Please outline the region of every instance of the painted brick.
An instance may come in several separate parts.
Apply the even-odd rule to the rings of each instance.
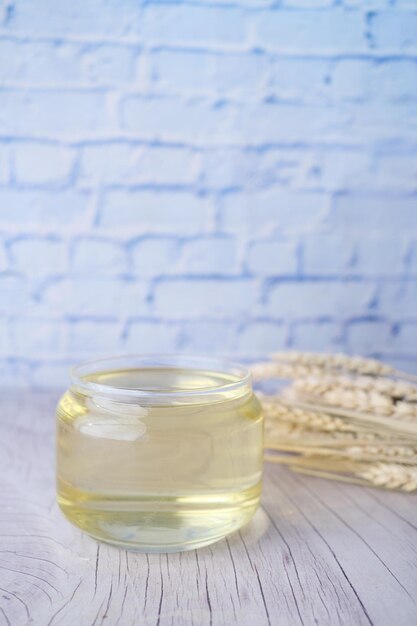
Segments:
[[[364,354],[379,354],[383,352],[389,347],[392,342],[391,331],[390,325],[386,322],[370,321],[364,321],[362,322],[356,322],[349,325],[347,333],[347,344],[351,353]]]
[[[388,352],[416,357],[417,333],[417,324],[406,324],[401,325],[401,326],[397,333],[392,336],[388,344]],[[382,344],[382,349],[384,349],[386,345]]]
[[[89,182],[93,181],[108,184],[131,183],[137,168],[137,163],[141,153],[141,149],[135,148],[125,143],[102,143],[92,146],[88,146],[83,149],[80,162],[80,176],[83,182]]]
[[[12,242],[10,246],[12,259],[12,268],[24,275],[34,278],[64,273],[68,267],[66,244],[53,236],[47,237],[39,237],[27,235]]]
[[[80,46],[56,41],[52,42],[34,42],[2,40],[0,44],[0,79],[5,82],[25,84],[29,82],[38,85],[74,84],[83,80],[82,67],[80,57]]]
[[[407,372],[411,374],[415,375],[417,368],[417,361],[414,357],[405,355],[406,356],[401,356],[390,354],[386,354],[388,355],[383,355],[383,360],[399,371]]]
[[[149,183],[165,185],[189,185],[196,182],[200,168],[200,159],[197,153],[186,149],[170,147],[159,147],[154,146],[145,148],[138,162],[137,170],[135,176],[135,182],[142,183]]]
[[[10,90],[0,92],[0,132],[4,134],[13,133],[21,137],[44,137],[59,136],[68,137],[72,140],[81,133],[89,135],[105,130],[108,125],[108,119],[106,98],[105,94],[96,92],[84,92],[22,91],[15,91]]]
[[[94,0],[87,3],[82,0],[73,0],[70,4],[63,0],[55,1],[52,9],[50,0],[39,0],[36,4],[26,3],[16,6],[12,16],[7,25],[7,30],[13,32],[29,33],[33,36],[38,35],[86,36],[84,35],[121,37],[134,34],[138,31],[139,13],[138,3],[131,0],[115,6],[105,0]]]
[[[374,186],[377,190],[383,179],[376,174],[372,155],[358,150],[353,151],[341,150],[329,150],[313,156],[310,167],[300,179],[300,186],[309,188],[309,186],[334,191],[368,190]]]
[[[378,49],[386,49],[399,48],[404,51],[417,49],[417,42],[415,34],[417,31],[417,13],[414,11],[380,11],[372,15],[370,30],[373,46]]]
[[[331,75],[331,85],[333,97],[346,100],[363,100],[371,95],[372,91],[372,76],[373,64],[371,61],[357,60],[350,60],[342,60],[337,63]]]
[[[170,316],[174,318],[191,318],[197,316],[235,316],[249,311],[251,306],[253,307],[256,301],[256,292],[255,285],[250,281],[245,279],[231,280],[200,279],[196,280],[178,279],[162,280],[155,286],[154,301],[154,312],[160,316]]]
[[[75,155],[74,151],[60,146],[44,144],[25,143],[16,145],[12,151],[14,177],[20,183],[31,185],[32,184],[64,184],[69,180],[74,164]]]
[[[179,330],[175,325],[171,324],[170,325],[153,321],[134,321],[129,326],[125,344],[129,353],[166,353],[177,351]]]
[[[184,273],[191,275],[196,274],[205,274],[228,275],[236,273],[237,269],[237,254],[236,243],[234,239],[229,237],[210,237],[202,238],[200,237],[184,242],[182,250],[181,267]]]
[[[180,255],[180,248],[179,243],[175,238],[165,237],[150,237],[139,241],[132,246],[132,255],[133,269],[138,276],[156,276],[174,273],[178,270]]]
[[[349,192],[356,191],[366,192],[383,190],[402,192],[417,190],[417,158],[410,154],[374,154],[358,150],[338,150],[330,149],[325,151],[320,151],[306,157],[303,163],[294,168],[294,185],[303,189],[320,189]]]
[[[415,280],[396,283],[386,283],[381,289],[381,293],[378,302],[378,306],[379,310],[384,312],[384,315],[394,319],[400,319],[404,320],[409,319],[417,320],[417,284]]]
[[[127,230],[131,235],[158,232],[189,233],[203,231],[207,226],[210,214],[210,201],[206,198],[194,196],[188,193],[176,192],[127,191],[113,191],[106,194],[101,213],[99,225],[104,229],[119,230]]]
[[[173,98],[162,98],[158,97],[148,98],[130,96],[123,101],[121,107],[121,124],[123,129],[145,139],[164,141],[181,141],[186,140],[190,143],[203,142],[220,142],[237,138],[239,133],[236,128],[236,108],[230,104],[215,105],[203,100],[181,100]]]
[[[402,59],[395,59],[391,60],[385,60],[377,64],[374,73],[372,82],[373,92],[383,101],[386,99],[398,101],[417,98],[417,61],[413,59],[408,60]]]
[[[119,46],[101,46],[92,46],[84,53],[82,58],[83,72],[83,77],[88,83],[95,84],[108,84],[110,85],[128,83],[132,80],[135,63],[135,52],[130,48]]]
[[[319,282],[296,283],[292,282],[280,283],[271,288],[265,307],[267,313],[279,319],[304,319],[322,317],[332,317],[347,318],[357,315],[363,315],[370,311],[375,289],[372,284],[347,281],[343,282]]]
[[[11,224],[21,229],[25,233],[28,227],[34,226],[40,231],[54,228],[59,230],[69,225],[82,223],[87,217],[88,194],[71,189],[60,191],[45,190],[41,191],[18,189],[0,189],[0,226]]]
[[[108,322],[101,320],[96,320],[92,321],[86,320],[79,320],[69,324],[66,352],[72,355],[92,358],[91,356],[97,357],[99,356],[106,357],[112,354],[119,354],[123,352],[121,336],[122,335],[120,325],[115,322]]]
[[[74,361],[66,362],[52,362],[36,363],[30,366],[27,376],[28,379],[31,383],[31,387],[38,389],[52,390],[55,389],[61,393],[63,389],[67,388],[70,384],[70,368],[74,365]],[[23,367],[24,363],[20,366]]]
[[[22,360],[11,359],[5,358],[7,359],[0,359],[0,375],[2,382],[2,387],[11,389],[12,390],[26,390],[30,388],[32,370],[31,367],[31,363],[26,362],[22,362]]]
[[[409,232],[414,230],[417,222],[416,211],[416,198],[412,196],[388,195],[353,195],[348,194],[335,197],[332,213],[327,218],[327,223],[331,228],[354,232],[364,232],[381,233],[385,231],[393,233]]]
[[[235,326],[228,321],[207,319],[196,321],[190,320],[185,323],[181,332],[181,346],[188,352],[200,354],[223,355],[231,353],[236,351],[236,331]]]
[[[213,96],[213,92],[220,96],[226,94],[238,98],[259,98],[259,92],[265,83],[269,64],[268,58],[261,54],[238,54],[234,53],[208,54],[206,52],[170,50],[168,51],[159,51],[152,56],[152,66],[156,83],[161,90],[174,93],[206,93]]]
[[[414,242],[410,250],[411,253],[409,259],[409,263],[408,267],[409,271],[413,274],[417,274],[417,242]]]
[[[84,148],[81,160],[81,175],[83,182],[89,183],[93,181],[105,184],[149,184],[188,185],[195,182],[199,173],[200,161],[198,154],[191,150],[173,147],[144,146],[138,147],[125,144],[116,143],[108,145],[104,144]]]
[[[339,324],[332,322],[306,322],[297,324],[292,332],[291,343],[291,348],[303,351],[328,351],[330,352],[340,350],[342,345],[342,334]]]
[[[37,360],[43,357],[50,357],[63,352],[65,345],[65,334],[66,330],[65,325],[61,322],[49,319],[45,320],[33,318],[29,319],[13,319],[10,324],[11,339],[10,339],[13,350],[13,354],[18,357],[27,357],[27,355],[36,355]]]
[[[415,103],[408,100],[397,102],[384,101],[384,106],[371,100],[363,104],[351,104],[349,125],[343,131],[344,136],[349,126],[350,140],[354,143],[363,143],[364,141],[375,142],[385,145],[406,143],[417,136],[417,116]],[[340,133],[340,129],[335,127],[335,132]]]
[[[331,93],[333,98],[339,100],[364,100],[368,98],[378,99],[382,103],[387,100],[399,101],[417,98],[417,64],[416,60],[396,59],[388,59],[373,61],[356,59],[354,60],[339,60],[331,74]]]
[[[307,148],[301,149],[287,148],[276,149],[278,148],[269,148],[260,152],[254,150],[249,153],[251,158],[249,163],[250,171],[249,175],[242,176],[242,180],[248,180],[251,187],[255,188],[272,186],[278,184],[285,187],[305,189],[318,189],[317,176],[320,172],[316,164],[314,152]]]
[[[266,55],[256,54],[247,55],[239,54],[231,54],[225,55],[216,55],[213,81],[215,90],[221,95],[226,95],[247,100],[258,99],[266,82],[270,61]]]
[[[12,41],[2,40],[0,43],[0,80],[4,83],[10,81],[16,81],[21,74],[25,67],[24,47],[20,43],[16,43]]]
[[[10,343],[10,337],[9,324],[7,318],[0,318],[0,357],[7,356],[11,353],[13,353],[12,347]],[[0,370],[1,372],[1,365]]]
[[[152,53],[150,62],[155,83],[162,91],[175,93],[194,92],[202,92],[209,91],[212,86],[212,77],[214,69],[214,56],[204,52],[194,51],[192,52],[177,50],[163,50]]]
[[[392,276],[404,274],[406,265],[406,260],[408,248],[408,239],[405,235],[402,237],[393,237],[387,232],[386,235],[379,237],[368,236],[366,240],[362,237],[359,241],[355,266],[355,273],[363,275],[388,276]]]
[[[275,188],[255,194],[230,194],[223,200],[222,223],[225,230],[234,232],[247,229],[250,233],[269,234],[273,232],[284,232],[303,231],[307,229],[318,220],[321,213],[325,206],[325,199],[321,194],[297,192],[292,192],[285,189]]]
[[[342,0],[342,4],[345,6],[355,8],[363,8],[376,9],[387,8],[392,4],[391,0]],[[400,4],[401,0],[397,0],[396,4]]]
[[[105,317],[114,316],[118,317],[147,314],[148,310],[146,301],[147,293],[147,288],[145,284],[132,281],[103,278],[66,278],[52,281],[44,289],[41,295],[41,301],[45,308],[52,313],[64,313],[77,316],[81,313],[85,316],[91,315]]]
[[[270,86],[269,91],[281,100],[299,100],[308,101],[312,100],[321,101],[329,96],[330,86],[329,87],[331,72],[332,62],[328,60],[316,59],[310,59],[307,63],[304,58],[300,59],[292,58],[279,58],[273,63],[270,79]]]
[[[172,93],[185,92],[195,93],[194,92],[226,94],[236,97],[245,98],[259,98],[259,91],[265,83],[270,61],[266,55],[258,54],[208,54],[204,52],[187,52],[174,50],[157,52],[152,58],[152,67],[158,87]]]
[[[403,8],[411,9],[415,9],[415,4],[414,0],[396,0],[396,4],[395,2],[396,7]],[[388,0],[388,4],[390,7],[392,3]]]
[[[123,3],[40,0],[36,3],[14,3],[12,12],[0,8],[0,286],[0,375],[4,384],[64,387],[68,380],[67,369],[72,362],[92,356],[135,351],[182,351],[257,355],[272,348],[347,350],[383,356],[404,368],[417,370],[415,345],[417,252],[416,242],[417,142],[416,4],[410,0],[237,0],[202,0],[195,4]]]
[[[303,274],[313,276],[335,276],[348,273],[354,273],[355,247],[349,232],[347,231],[338,235],[324,235],[320,233],[305,239],[302,244],[302,268]]]
[[[279,325],[273,322],[261,321],[253,321],[238,334],[237,349],[240,354],[250,356],[260,356],[272,351],[284,349],[288,342],[288,329],[283,325]]]
[[[4,272],[9,269],[9,262],[8,255],[6,249],[6,243],[4,238],[0,236],[0,272]]]
[[[88,84],[93,85],[126,83],[132,79],[135,59],[135,53],[133,49],[124,46],[81,43],[70,43],[57,40],[50,42],[15,41],[3,40],[0,44],[0,79],[8,83],[25,85],[29,83],[39,86],[47,86]]]
[[[283,6],[288,7],[297,7],[309,9],[316,8],[328,7],[334,5],[334,0],[283,0]]]
[[[271,11],[263,11],[258,17],[256,27],[258,45],[278,51],[287,50],[308,52],[315,51],[322,51],[331,52],[345,50],[349,51],[356,50],[361,50],[365,48],[364,23],[361,13],[357,12],[348,12],[338,7],[331,10],[312,12],[308,10],[290,11],[278,9]],[[312,19],[315,23],[312,28]]]
[[[31,300],[28,282],[22,277],[9,272],[0,273],[0,291],[1,295],[0,302],[0,315],[18,315],[25,311],[30,310]]]
[[[141,39],[147,42],[170,44],[175,43],[200,46],[206,44],[214,45],[219,44],[223,46],[241,44],[245,41],[246,27],[243,11],[236,8],[216,6],[200,6],[196,5],[180,6],[166,5],[162,6],[148,5],[145,9],[140,31]]]
[[[218,150],[214,149],[205,152],[202,169],[203,171],[203,186],[212,189],[228,189],[241,186],[250,181],[260,156],[252,157],[248,154],[235,149],[226,149]]]
[[[247,261],[247,267],[249,271],[258,274],[268,275],[272,276],[293,275],[297,272],[297,260],[296,249],[293,243],[289,243],[281,241],[261,241],[253,243],[248,250]]]
[[[345,137],[352,125],[351,115],[347,110],[341,107],[305,104],[300,101],[294,105],[280,103],[273,100],[260,104],[249,103],[240,110],[239,123],[241,131],[237,137],[238,141],[244,141],[252,145],[269,145],[274,142],[279,143],[283,142],[291,144],[309,142],[322,142],[324,138],[333,141],[339,137]],[[358,116],[357,126],[363,120]],[[360,132],[365,132],[361,125]],[[391,128],[393,123],[391,119]]]
[[[376,156],[375,161],[374,175],[369,186],[374,185],[380,189],[393,190],[398,192],[417,191],[417,157],[413,154],[381,154]],[[367,181],[363,181],[364,186]]]
[[[10,178],[10,159],[8,147],[0,145],[0,184],[8,183]]]
[[[126,272],[128,267],[126,251],[121,244],[109,240],[93,238],[83,238],[75,241],[72,247],[72,269],[79,274],[96,275],[96,274],[115,275]]]

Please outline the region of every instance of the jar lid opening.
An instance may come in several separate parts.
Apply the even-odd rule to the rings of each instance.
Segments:
[[[127,402],[174,404],[214,402],[245,395],[251,391],[251,375],[248,369],[236,363],[216,358],[176,355],[134,355],[96,360],[79,365],[70,370],[73,388],[84,395],[101,395]]]

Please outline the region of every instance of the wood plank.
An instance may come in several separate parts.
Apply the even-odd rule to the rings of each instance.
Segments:
[[[54,491],[54,409],[56,395],[41,392],[3,395],[0,430],[0,485],[2,504],[0,515],[0,625],[23,626],[30,623],[36,626],[86,624],[177,626],[222,626],[353,625],[409,626],[417,620],[417,499],[415,495],[391,493],[292,474],[287,468],[266,464],[262,507],[247,527],[216,544],[200,550],[177,554],[146,555],[98,543],[67,523],[56,505]]]

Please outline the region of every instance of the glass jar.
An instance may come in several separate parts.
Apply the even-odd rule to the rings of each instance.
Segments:
[[[100,360],[76,367],[72,372],[72,384],[59,402],[57,409],[57,486],[59,506],[71,522],[99,540],[148,552],[163,552],[189,550],[215,542],[248,522],[258,507],[261,490],[263,451],[263,419],[260,405],[252,390],[250,373],[241,366],[221,360],[192,357],[145,357],[137,356]]]

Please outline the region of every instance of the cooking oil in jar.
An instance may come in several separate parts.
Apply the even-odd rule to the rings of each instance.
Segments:
[[[86,375],[64,394],[57,408],[57,447],[58,503],[68,519],[94,537],[109,542],[146,551],[175,551],[191,549],[216,541],[248,522],[258,507],[261,490],[263,439],[263,422],[259,403],[247,383],[241,385],[236,374],[186,367],[144,367],[98,370]]]

